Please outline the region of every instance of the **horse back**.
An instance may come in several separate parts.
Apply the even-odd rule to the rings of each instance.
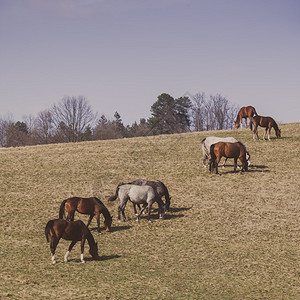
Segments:
[[[66,240],[75,240],[79,241],[82,240],[83,236],[86,236],[88,231],[87,227],[86,226],[81,220],[76,220],[78,221],[65,221],[69,223],[64,227],[64,230],[62,234],[62,238]]]
[[[148,201],[146,200],[152,199],[156,197],[157,193],[151,186],[147,185],[140,186],[136,185],[132,185],[128,193],[128,195],[131,201],[138,203],[144,203]]]
[[[240,142],[231,143],[227,142],[220,142],[215,144],[214,151],[215,155],[220,158],[221,157],[223,156],[229,158],[237,158],[246,154],[246,151],[244,145]]]

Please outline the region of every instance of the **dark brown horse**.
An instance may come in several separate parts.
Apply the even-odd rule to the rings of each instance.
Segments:
[[[80,220],[74,221],[68,221],[60,219],[55,219],[47,222],[45,229],[45,235],[48,243],[50,235],[50,248],[52,256],[52,263],[55,264],[56,262],[55,255],[55,251],[60,239],[63,238],[63,239],[72,241],[64,257],[64,261],[67,262],[69,253],[77,242],[81,240],[81,254],[80,258],[82,263],[85,263],[83,256],[84,249],[84,245],[87,238],[90,248],[89,252],[94,259],[99,259],[98,251],[98,247],[91,233],[85,224]]]
[[[95,215],[97,222],[97,229],[100,234],[100,214],[102,213],[105,219],[104,222],[105,227],[108,232],[110,231],[112,222],[112,218],[108,210],[102,202],[98,198],[94,197],[88,198],[73,197],[62,201],[59,212],[59,218],[62,220],[66,209],[67,215],[66,219],[73,221],[74,217],[75,211],[77,211],[82,214],[91,215],[87,224],[87,228]]]
[[[242,118],[246,119],[245,120],[246,129],[247,127],[248,129],[247,122],[247,118],[251,119],[250,120],[250,124],[249,124],[251,131],[252,129],[252,117],[255,115],[257,115],[255,108],[252,106],[246,106],[248,107],[243,107],[239,110],[236,121],[235,122],[235,129],[238,129],[241,123],[241,128],[242,126]]]
[[[237,165],[237,159],[241,159],[240,160],[242,164],[242,170],[240,171],[246,171],[248,170],[248,166],[246,158],[246,151],[247,153],[245,146],[240,142],[233,143],[223,142],[219,142],[210,146],[210,153],[211,157],[209,171],[212,172],[212,168],[215,167],[216,171],[216,174],[220,174],[218,172],[218,164],[220,161],[222,157],[230,158],[234,158],[234,171],[236,171]]]
[[[281,137],[281,130],[279,129],[277,124],[274,119],[270,117],[266,117],[260,116],[256,115],[258,116],[253,117],[254,130],[253,131],[253,138],[254,140],[257,136],[257,139],[259,139],[258,134],[258,126],[260,126],[266,128],[265,135],[264,133],[263,140],[265,140],[265,137],[267,133],[268,135],[268,140],[270,140],[270,132],[272,128],[274,128],[276,135],[277,139]]]

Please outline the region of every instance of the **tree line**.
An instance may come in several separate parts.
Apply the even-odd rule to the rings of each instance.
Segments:
[[[39,112],[36,117],[31,116],[25,117],[24,120],[15,122],[10,117],[4,118],[0,118],[0,147],[12,147],[30,145],[86,141],[112,139],[165,134],[181,133],[193,131],[202,131],[228,129],[233,129],[235,118],[238,112],[238,108],[227,99],[219,94],[207,97],[204,92],[175,99],[168,94],[162,93],[153,104],[150,109],[151,115],[147,120],[143,118],[131,125],[124,125],[121,116],[116,111],[112,120],[104,115],[98,117],[98,113],[94,113],[86,98],[82,96],[74,97],[67,96],[50,108]]]

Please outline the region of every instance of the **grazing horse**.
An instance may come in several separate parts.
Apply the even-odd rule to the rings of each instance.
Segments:
[[[201,141],[203,156],[203,165],[206,169],[206,163],[210,156],[210,149],[211,145],[216,143],[218,142],[222,142],[235,143],[240,142],[233,137],[220,137],[210,136],[205,138]],[[246,149],[246,159],[249,167],[251,164],[250,159],[250,155],[248,151]],[[225,164],[228,158],[226,157],[223,164],[223,167],[225,167]]]
[[[141,186],[130,184],[124,184],[122,183],[117,186],[115,195],[110,197],[108,201],[115,201],[118,196],[120,200],[120,204],[118,208],[118,221],[120,221],[120,212],[122,212],[124,222],[127,221],[125,214],[125,209],[127,201],[129,200],[134,203],[144,205],[137,217],[137,221],[139,221],[141,215],[144,210],[148,205],[148,221],[150,221],[150,214],[151,208],[154,202],[157,202],[159,207],[159,213],[158,211],[159,218],[163,218],[165,213],[165,206],[163,202],[157,192],[150,186],[144,185],[146,186]]]
[[[242,164],[242,170],[240,171],[247,171],[248,169],[248,165],[246,159],[246,149],[244,145],[240,142],[234,143],[218,142],[218,143],[211,145],[210,151],[211,157],[210,166],[209,170],[211,174],[213,166],[216,170],[216,174],[220,174],[218,172],[218,164],[220,161],[221,157],[234,158],[234,171],[236,171],[237,165],[237,159],[239,158]]]
[[[98,198],[94,197],[88,198],[73,197],[62,201],[59,212],[59,218],[62,220],[66,209],[68,213],[66,219],[73,221],[74,217],[75,211],[77,211],[82,214],[91,215],[87,224],[87,228],[95,215],[97,222],[97,229],[100,234],[100,214],[102,213],[105,219],[104,223],[107,233],[111,230],[112,218],[108,210],[102,202]]]
[[[278,126],[274,119],[270,117],[266,117],[260,116],[256,115],[258,116],[253,117],[254,130],[253,131],[253,138],[254,140],[257,136],[257,139],[259,139],[258,134],[258,126],[260,126],[266,128],[265,135],[264,133],[263,140],[265,140],[266,133],[268,133],[268,140],[270,140],[270,132],[272,128],[274,128],[276,135],[277,139],[281,137],[281,131]]]
[[[246,106],[248,107],[243,107],[239,110],[236,121],[235,122],[235,129],[238,129],[241,123],[241,129],[242,127],[242,118],[246,119],[245,120],[246,129],[247,127],[248,129],[247,122],[247,118],[251,119],[250,120],[250,124],[249,124],[251,131],[252,129],[252,117],[255,115],[257,115],[255,108],[252,106]]]
[[[90,248],[89,252],[94,259],[99,259],[98,251],[98,247],[90,231],[86,225],[80,220],[74,221],[76,222],[59,219],[55,219],[47,222],[45,229],[45,234],[47,242],[49,242],[49,235],[50,237],[50,248],[52,256],[52,263],[55,264],[56,262],[55,255],[55,251],[60,239],[63,238],[63,239],[72,241],[64,257],[64,261],[67,262],[69,253],[77,242],[81,240],[81,254],[80,258],[82,263],[85,263],[83,256],[84,249],[84,245],[87,238]]]
[[[144,185],[150,186],[155,190],[160,197],[164,196],[166,201],[166,210],[169,211],[170,206],[170,202],[171,196],[170,198],[168,190],[167,188],[163,182],[159,181],[151,181],[139,179],[129,183],[127,184],[132,184],[142,186],[146,186]],[[136,213],[135,203],[134,205],[135,213]]]

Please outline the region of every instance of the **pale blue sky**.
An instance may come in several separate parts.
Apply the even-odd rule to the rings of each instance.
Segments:
[[[86,96],[94,111],[112,118],[115,111],[119,112],[125,125],[150,116],[150,107],[161,93],[168,93],[176,98],[188,93],[204,92],[208,95],[219,93],[238,106],[254,105],[259,114],[272,116],[277,122],[300,122],[300,1],[294,0],[140,0],[0,0],[0,118],[12,113],[15,120],[21,120],[24,115],[34,115],[58,102],[65,96]]]

